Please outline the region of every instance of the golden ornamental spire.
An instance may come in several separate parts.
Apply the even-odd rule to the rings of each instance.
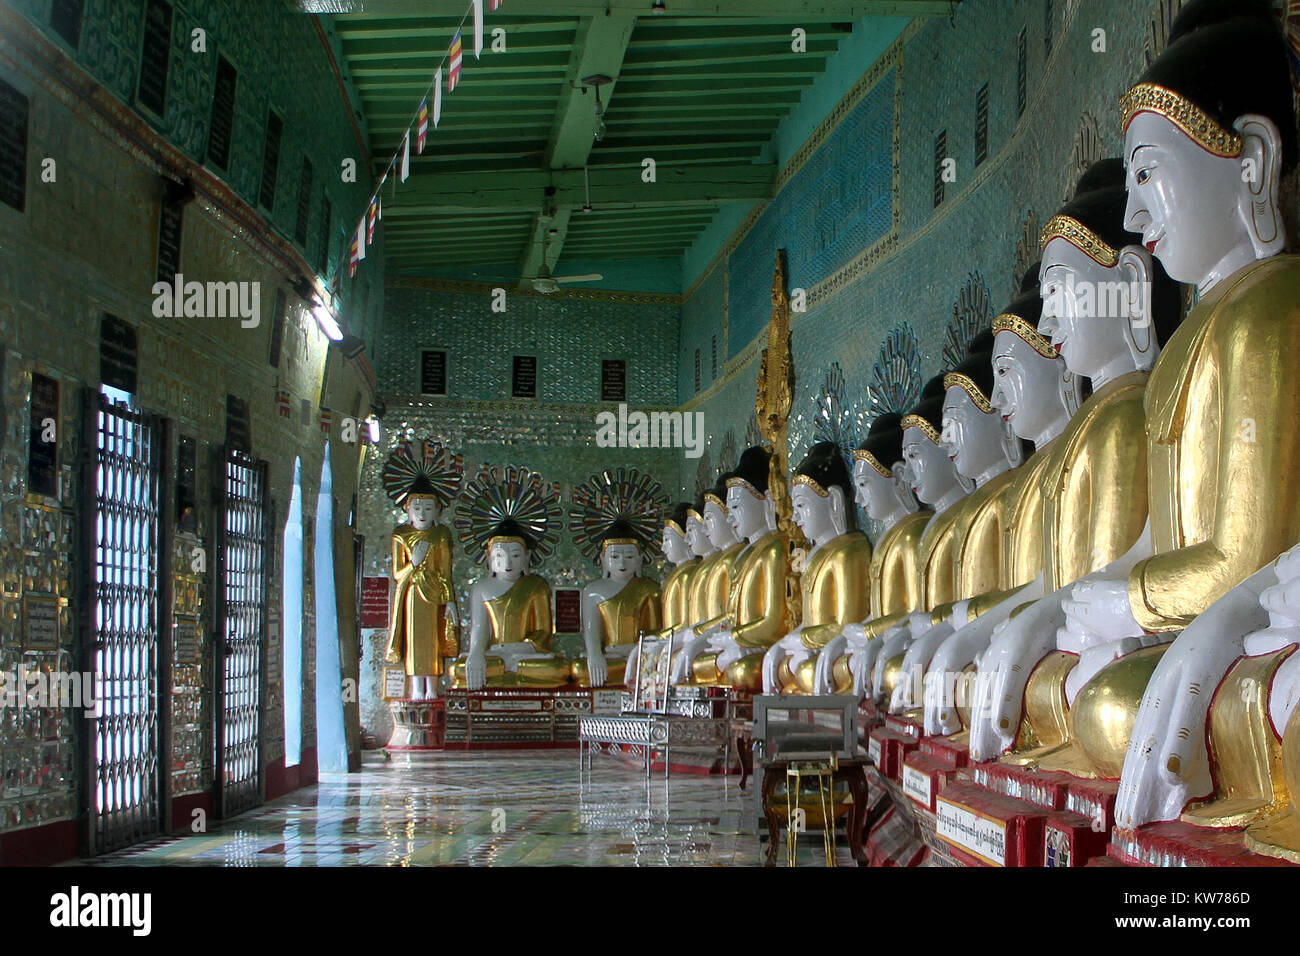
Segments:
[[[771,450],[769,469],[769,491],[775,507],[778,530],[788,544],[791,560],[796,549],[807,549],[802,533],[792,520],[792,509],[788,483],[788,455],[787,422],[792,403],[795,380],[792,359],[789,301],[786,289],[785,252],[777,250],[772,287],[772,309],[768,329],[767,345],[761,356],[755,407],[759,430]],[[799,573],[792,564],[787,577],[786,611],[788,627],[796,627],[802,619]]]

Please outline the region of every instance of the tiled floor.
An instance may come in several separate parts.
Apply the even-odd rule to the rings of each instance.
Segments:
[[[349,864],[506,866],[555,865],[759,865],[762,861],[752,786],[741,792],[736,779],[679,773],[666,782],[658,773],[647,783],[640,767],[608,757],[595,757],[593,769],[580,780],[575,751],[498,751],[487,753],[448,753],[384,759],[367,752],[362,773],[324,776],[318,787],[302,789],[197,835],[158,840],[86,862],[103,865],[334,866]],[[805,836],[798,864],[821,866],[821,834]],[[853,865],[841,838],[837,862],[842,866]]]

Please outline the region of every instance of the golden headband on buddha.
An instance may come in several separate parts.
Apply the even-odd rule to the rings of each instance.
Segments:
[[[1033,325],[1021,317],[1011,313],[1003,313],[995,318],[992,324],[992,329],[995,334],[1004,331],[1011,332],[1019,337],[1043,357],[1049,359],[1055,359],[1059,357],[1059,353],[1052,345],[1049,340],[1039,333]]]
[[[803,474],[796,474],[792,480],[792,485],[803,485],[808,487],[820,497],[827,498],[829,494],[828,490],[826,489],[810,476]]]
[[[489,538],[486,548],[490,551],[494,546],[509,544],[513,543],[518,544],[527,549],[528,545],[523,537],[512,535],[500,535]]]
[[[717,495],[711,492],[705,492],[704,499],[706,503],[712,502],[726,514],[727,512],[725,501]],[[699,520],[704,521],[702,515]]]
[[[698,522],[702,524],[704,523],[704,519],[703,515],[692,507],[687,509],[688,521],[693,518]]]
[[[855,449],[853,452],[853,457],[855,461],[862,461],[866,463],[884,477],[892,477],[891,471],[883,466],[877,458],[869,451],[865,449]]]
[[[680,536],[685,537],[686,532],[674,519],[669,518],[664,521],[666,527],[670,528],[676,532]],[[692,510],[688,508],[688,519],[690,515],[695,515],[699,520],[699,516]]]
[[[764,493],[759,491],[755,486],[742,477],[733,476],[727,479],[726,486],[729,490],[734,487],[744,489],[757,498],[764,498]]]
[[[1041,235],[1041,249],[1045,249],[1048,243],[1055,238],[1063,239],[1103,266],[1111,269],[1118,263],[1119,257],[1118,252],[1086,226],[1072,217],[1064,215],[1056,215],[1048,222]]]
[[[945,389],[956,387],[966,392],[979,410],[984,413],[992,413],[994,409],[989,400],[983,395],[978,386],[970,377],[962,373],[950,372],[944,375],[943,385]]]
[[[940,444],[940,434],[929,421],[920,415],[910,414],[903,417],[900,423],[901,429],[915,428],[919,430],[930,440],[936,444]]]
[[[601,553],[603,554],[609,546],[626,545],[639,546],[639,542],[636,538],[622,537],[610,537],[604,539],[601,543]]]
[[[1225,129],[1199,107],[1177,92],[1156,84],[1144,83],[1134,87],[1120,98],[1122,129],[1126,131],[1137,113],[1147,111],[1163,116],[1209,153],[1227,158],[1235,158],[1241,155],[1243,140],[1239,135]]]

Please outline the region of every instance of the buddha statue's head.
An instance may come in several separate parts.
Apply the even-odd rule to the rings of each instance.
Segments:
[[[944,400],[943,376],[936,376],[927,383],[922,392],[922,399],[901,419],[902,435],[902,447],[906,480],[919,500],[930,505],[945,502],[960,491],[959,476],[941,443],[942,416]]]
[[[726,482],[731,473],[723,473],[714,487],[703,496],[703,516],[708,540],[714,550],[724,550],[737,543],[738,539],[732,523],[726,501],[727,494]]]
[[[605,577],[615,581],[624,583],[639,573],[643,564],[643,558],[640,540],[631,524],[622,518],[613,521],[598,538],[600,563]]]
[[[1177,281],[1195,283],[1202,293],[1247,264],[1282,252],[1287,240],[1278,201],[1279,181],[1296,163],[1296,123],[1287,50],[1269,0],[1193,0],[1184,7],[1171,28],[1169,45],[1120,101],[1128,192],[1125,224]]]
[[[661,550],[667,560],[674,565],[679,565],[690,559],[695,552],[688,541],[688,533],[690,504],[680,501],[675,506],[670,516],[665,519],[662,535]]]
[[[406,493],[403,504],[412,527],[420,531],[427,530],[436,524],[447,502],[446,497],[436,491],[433,485],[425,475],[421,474],[412,483]]]
[[[1115,158],[1094,163],[1079,180],[1074,197],[1047,223],[1042,235],[1043,257],[1039,273],[1042,313],[1037,330],[1052,343],[1071,372],[1091,378],[1095,387],[1135,369],[1150,370],[1161,347],[1178,322],[1181,310],[1178,286],[1140,244],[1141,237],[1124,229],[1124,212],[1127,199],[1123,162]]]
[[[686,540],[692,554],[701,557],[707,556],[715,549],[711,541],[708,532],[705,515],[706,507],[704,494],[702,495],[688,508],[686,526]]]
[[[770,453],[762,446],[754,446],[743,452],[735,470],[726,480],[726,506],[729,519],[733,530],[738,537],[752,541],[764,533],[775,528],[775,510],[768,492]]]
[[[1004,422],[991,403],[993,378],[991,350],[975,350],[961,363],[944,375],[945,396],[942,415],[941,445],[959,474],[980,484],[1007,468],[1009,463],[1003,447]]]
[[[807,538],[819,544],[845,533],[856,526],[855,516],[851,507],[852,481],[840,447],[832,442],[819,442],[811,448],[796,468],[792,478],[791,496],[793,519]]]
[[[893,412],[887,412],[877,416],[872,422],[866,439],[853,454],[853,476],[856,503],[861,506],[872,520],[889,523],[895,521],[904,514],[917,511],[918,504],[906,479],[903,458],[901,416]]]
[[[523,526],[513,519],[504,519],[494,528],[486,549],[489,569],[493,577],[499,578],[509,581],[516,581],[526,573],[530,562],[531,537]]]
[[[1036,287],[1031,291],[1023,293],[994,319],[993,375],[994,381],[991,403],[1019,437],[1044,443],[1060,431],[1068,417],[1062,393],[1062,382],[1067,371],[1052,343],[1037,330],[1043,304]]]

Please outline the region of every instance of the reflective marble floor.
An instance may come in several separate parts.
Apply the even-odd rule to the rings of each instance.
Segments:
[[[735,778],[677,773],[666,782],[661,772],[647,782],[640,767],[599,755],[580,780],[576,750],[436,754],[384,759],[368,751],[360,774],[324,774],[319,786],[301,789],[227,822],[213,825],[208,833],[157,840],[82,863],[105,865],[323,866],[368,865],[552,866],[761,865],[762,859],[752,786],[740,791]],[[821,834],[809,834],[801,840],[798,865],[823,866]],[[841,838],[836,861],[842,866],[854,865]]]

